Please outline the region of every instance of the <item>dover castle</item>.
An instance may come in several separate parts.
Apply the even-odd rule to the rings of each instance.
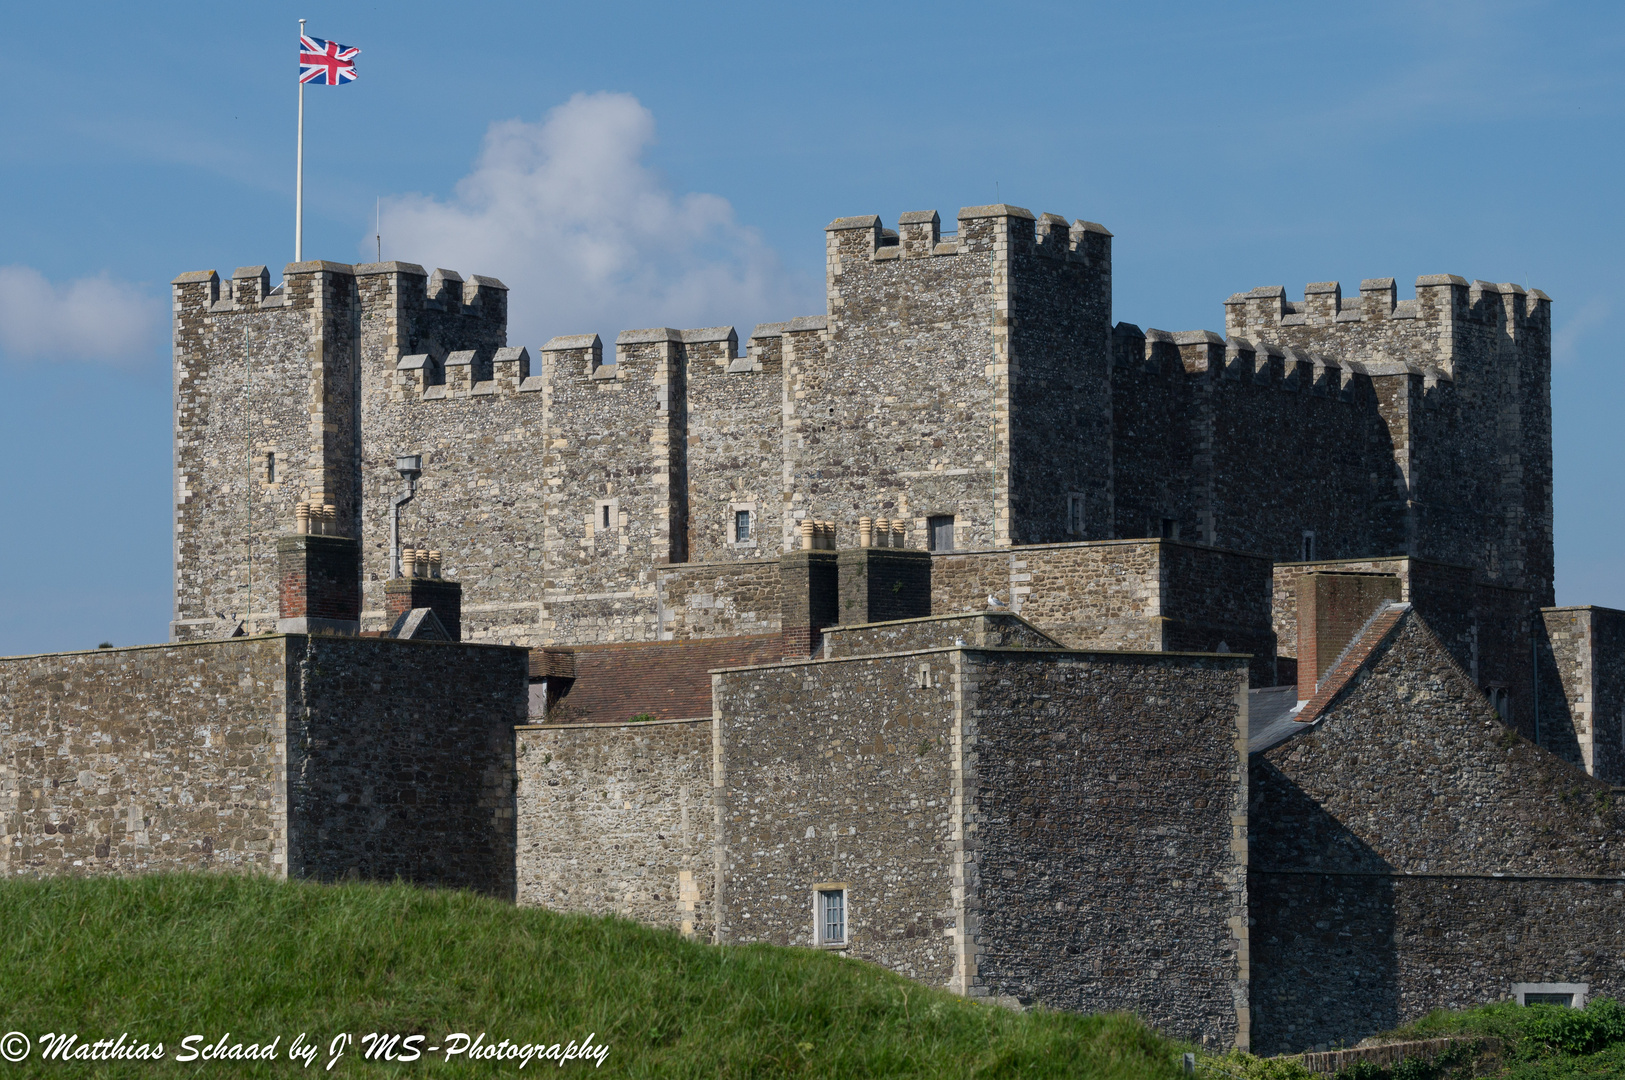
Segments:
[[[274,289],[263,265],[174,279],[174,614],[169,644],[0,660],[0,873],[93,874],[204,867],[321,879],[401,877],[575,911],[620,914],[703,939],[833,949],[978,998],[1075,1010],[1131,1009],[1175,1036],[1271,1053],[1354,1041],[1442,1006],[1625,993],[1625,612],[1553,606],[1550,298],[1514,285],[1426,275],[1403,300],[1392,278],[1239,292],[1224,301],[1224,331],[1167,332],[1112,320],[1112,234],[1099,224],[999,205],[961,209],[950,233],[934,212],[839,218],[826,227],[827,311],[752,330],[652,328],[510,345],[503,283],[405,263],[291,263]]]

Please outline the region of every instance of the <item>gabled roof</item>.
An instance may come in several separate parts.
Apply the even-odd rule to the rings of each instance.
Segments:
[[[1312,724],[1348,685],[1394,631],[1411,608],[1411,603],[1390,601],[1383,604],[1356,634],[1338,659],[1317,684],[1315,693],[1299,711],[1296,719],[1301,724]]]

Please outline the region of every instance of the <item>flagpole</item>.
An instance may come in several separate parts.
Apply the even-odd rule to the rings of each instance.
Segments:
[[[303,200],[303,130],[304,108],[304,82],[302,77],[299,83],[298,125],[298,144],[296,156],[296,207],[295,262],[302,262]],[[300,27],[301,49],[304,36],[306,19],[299,19]]]

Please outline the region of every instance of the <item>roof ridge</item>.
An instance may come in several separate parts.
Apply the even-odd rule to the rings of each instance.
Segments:
[[[1363,624],[1317,684],[1314,696],[1298,711],[1297,722],[1308,724],[1315,721],[1328,705],[1348,684],[1397,625],[1402,617],[1412,609],[1411,602],[1385,601]]]

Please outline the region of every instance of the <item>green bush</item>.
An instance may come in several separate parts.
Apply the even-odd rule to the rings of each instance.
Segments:
[[[1527,1046],[1574,1055],[1594,1053],[1614,1043],[1625,1041],[1625,1011],[1613,998],[1597,998],[1587,1004],[1584,1010],[1555,1005],[1534,1005],[1526,1008],[1522,1034],[1523,1043]]]

